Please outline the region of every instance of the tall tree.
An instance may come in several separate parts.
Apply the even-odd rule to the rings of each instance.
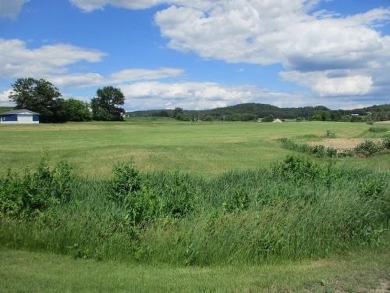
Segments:
[[[64,101],[61,97],[61,94],[57,88],[52,84],[50,82],[43,79],[25,78],[20,78],[12,85],[13,89],[9,97],[10,100],[16,102],[16,109],[27,109],[41,114],[40,118],[42,122],[62,122],[65,120],[63,108]]]
[[[75,122],[87,121],[91,120],[91,114],[87,103],[76,99],[71,98],[64,101],[64,111],[66,116],[66,120],[69,121],[77,121]]]
[[[110,86],[108,86],[101,89],[98,89],[95,97],[91,100],[92,116],[94,120],[111,121],[119,121],[123,120],[123,115],[126,111],[122,108],[120,106],[124,105],[125,98],[123,94],[120,89]]]

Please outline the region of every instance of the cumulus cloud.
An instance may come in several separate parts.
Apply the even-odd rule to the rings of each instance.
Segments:
[[[376,28],[390,20],[390,8],[379,8],[363,13],[344,17],[324,11],[312,11],[320,1],[286,0],[276,5],[270,1],[250,1],[246,0],[228,1],[216,1],[206,9],[192,3],[171,6],[158,12],[155,19],[163,34],[168,40],[168,46],[179,51],[192,51],[205,58],[211,58],[233,63],[245,62],[262,65],[282,63],[288,73],[280,74],[287,79],[306,86],[321,96],[368,95],[374,90],[380,92],[378,81],[390,70],[390,38],[381,34]],[[342,70],[349,70],[348,76],[331,78],[327,75]]]
[[[148,80],[154,80],[180,76],[182,75],[184,71],[180,69],[174,68],[161,68],[156,70],[140,69],[127,69],[123,70],[113,73],[110,77],[110,81],[114,83],[118,83],[127,81]]]
[[[6,90],[5,90],[1,92],[0,93],[0,103],[8,102],[9,100],[9,95],[10,95],[12,90],[10,89]]]
[[[51,82],[57,86],[62,87],[85,87],[98,86],[104,83],[105,81],[105,77],[97,73],[70,73],[72,74],[52,75],[47,78],[51,81]]]
[[[343,71],[305,72],[291,71],[281,73],[281,76],[286,79],[312,88],[319,96],[357,96],[369,94],[373,81],[372,76],[357,75],[353,75],[352,71]]]
[[[130,0],[132,1],[124,0],[70,0],[71,3],[85,11],[88,12],[98,9],[103,9],[107,5],[126,8],[131,9],[141,9],[148,8],[165,2],[167,1],[161,0]]]
[[[102,8],[106,5],[110,5],[132,9],[151,7],[158,4],[166,4],[155,14],[155,21],[168,43],[168,47],[183,52],[193,52],[206,59],[217,59],[232,63],[242,62],[263,65],[281,63],[289,74],[283,74],[287,79],[304,85],[321,95],[364,95],[374,91],[380,92],[379,80],[390,70],[390,37],[382,34],[378,29],[390,21],[390,7],[377,8],[358,14],[345,16],[329,11],[321,10],[320,4],[327,0],[282,0],[276,1],[252,0],[237,0],[233,1],[219,0],[137,0],[133,1],[117,0],[71,0],[74,4],[87,11]],[[351,71],[348,76],[341,78],[330,78],[325,76],[331,71],[347,70]],[[301,81],[290,76],[299,74],[312,81],[312,83]]]
[[[105,54],[97,50],[87,49],[65,44],[46,45],[39,48],[31,49],[27,48],[26,43],[23,41],[16,39],[8,40],[0,39],[0,77],[11,77],[40,76],[46,76],[58,74],[63,74],[68,71],[67,66],[83,61],[92,62],[100,62]]]
[[[269,91],[253,86],[227,86],[212,82],[182,82],[166,83],[155,81],[151,82],[139,82],[128,85],[119,85],[127,99],[126,104],[128,109],[160,109],[180,107],[188,109],[207,109],[219,107],[223,107],[234,104],[254,102],[280,104],[281,105],[288,103],[291,105],[303,105],[303,101],[300,97],[283,93]]]
[[[23,5],[31,0],[0,0],[0,18],[4,18],[15,19],[19,14]]]
[[[231,62],[245,62],[263,65],[275,63],[283,63],[287,67],[305,67],[306,63],[312,66],[318,65],[321,69],[327,66],[333,66],[332,61],[342,66],[350,65],[356,61],[361,62],[375,52],[383,52],[384,46],[383,42],[389,42],[370,26],[377,21],[390,19],[390,9],[376,9],[363,14],[342,18],[318,16],[307,13],[308,4],[313,5],[313,1],[295,0],[280,0],[277,5],[273,1],[247,0],[228,1],[216,0],[208,10],[198,8],[190,2],[181,6],[173,5],[156,13],[155,20],[164,36],[168,39],[168,47],[183,51],[193,51],[205,58],[213,58]]]

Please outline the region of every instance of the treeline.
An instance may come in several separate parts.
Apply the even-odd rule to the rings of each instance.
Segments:
[[[169,117],[186,121],[195,121],[199,120],[206,121],[256,121],[260,119],[265,122],[269,122],[275,119],[288,120],[294,119],[298,121],[334,121],[357,122],[383,121],[390,120],[390,104],[381,105],[358,109],[348,110],[332,110],[322,106],[312,106],[292,108],[280,108],[276,106],[265,104],[248,103],[207,110],[185,110],[181,108],[176,108],[173,110],[155,110],[130,112],[126,114],[131,117]]]
[[[109,86],[97,90],[96,96],[91,99],[90,103],[81,101],[73,98],[67,99],[63,99],[59,90],[51,83],[43,79],[25,78],[19,78],[12,86],[12,90],[8,99],[16,104],[15,109],[26,109],[40,114],[40,122],[53,123],[72,121],[77,121],[77,122],[94,120],[107,121],[122,121],[125,112],[121,105],[123,105],[125,99],[123,94],[119,89]]]

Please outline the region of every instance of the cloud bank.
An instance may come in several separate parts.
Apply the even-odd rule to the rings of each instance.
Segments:
[[[205,59],[220,60],[229,63],[247,63],[262,66],[274,64],[282,64],[283,68],[279,75],[284,81],[300,85],[310,90],[312,94],[320,100],[327,98],[344,100],[348,97],[358,100],[375,96],[384,102],[390,89],[390,36],[383,34],[380,30],[390,22],[390,6],[370,10],[359,14],[343,16],[331,11],[321,10],[320,4],[329,0],[279,0],[278,2],[265,0],[113,0],[68,0],[74,5],[86,12],[104,8],[109,5],[127,9],[143,9],[157,7],[154,21],[170,49],[182,52],[192,52]],[[219,105],[237,100],[237,102],[249,101],[260,94],[271,97],[275,97],[255,87],[248,91],[249,86],[230,87],[207,82],[202,83],[188,82],[162,82],[161,79],[172,78],[179,78],[185,73],[181,68],[161,68],[153,69],[129,68],[103,76],[98,73],[76,73],[68,71],[69,66],[81,62],[101,62],[106,54],[98,50],[82,48],[66,44],[57,44],[29,50],[22,40],[0,40],[0,77],[13,77],[33,75],[47,76],[58,85],[83,87],[103,84],[105,82],[121,85],[130,99],[156,99],[161,95],[168,105],[168,97],[179,104],[181,99],[186,99],[186,108]],[[15,17],[26,0],[7,1],[1,0],[0,16]],[[189,99],[193,97],[193,104]]]
[[[279,75],[290,81],[304,85],[320,96],[365,95],[379,91],[381,77],[389,70],[390,50],[390,38],[381,34],[378,29],[390,20],[390,7],[378,8],[359,14],[347,16],[341,16],[329,11],[318,10],[321,0],[280,0],[277,4],[273,1],[255,0],[237,0],[233,1],[219,0],[195,0],[191,1],[177,0],[166,1],[152,0],[125,1],[118,0],[72,0],[72,3],[87,11],[102,9],[106,4],[131,9],[152,7],[158,4],[166,4],[155,14],[155,22],[168,42],[168,47],[182,52],[193,52],[204,58],[221,60],[231,63],[247,63],[265,65],[281,63],[285,70]],[[341,70],[349,71],[342,77],[333,77]]]

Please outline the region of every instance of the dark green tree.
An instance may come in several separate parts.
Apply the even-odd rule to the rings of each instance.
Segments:
[[[183,116],[184,116],[184,112],[183,108],[177,107],[174,110],[172,116],[174,116],[172,117],[178,120],[182,120]]]
[[[64,101],[64,109],[67,121],[74,121],[76,122],[87,121],[91,120],[91,114],[87,103],[76,99],[71,98]]]
[[[125,98],[123,94],[120,89],[110,86],[108,86],[101,89],[98,89],[95,97],[91,100],[92,116],[93,120],[108,121],[122,121],[125,110],[119,106],[124,105]]]
[[[275,118],[274,117],[272,114],[269,115],[261,119],[263,120],[260,121],[265,122],[273,122]]]
[[[50,82],[43,79],[25,78],[20,78],[12,85],[13,89],[9,97],[10,101],[16,102],[16,109],[28,109],[28,110],[40,113],[40,118],[41,122],[63,122],[67,119],[64,116],[64,108],[63,110],[64,101],[61,97],[61,94],[57,88],[52,84]]]

